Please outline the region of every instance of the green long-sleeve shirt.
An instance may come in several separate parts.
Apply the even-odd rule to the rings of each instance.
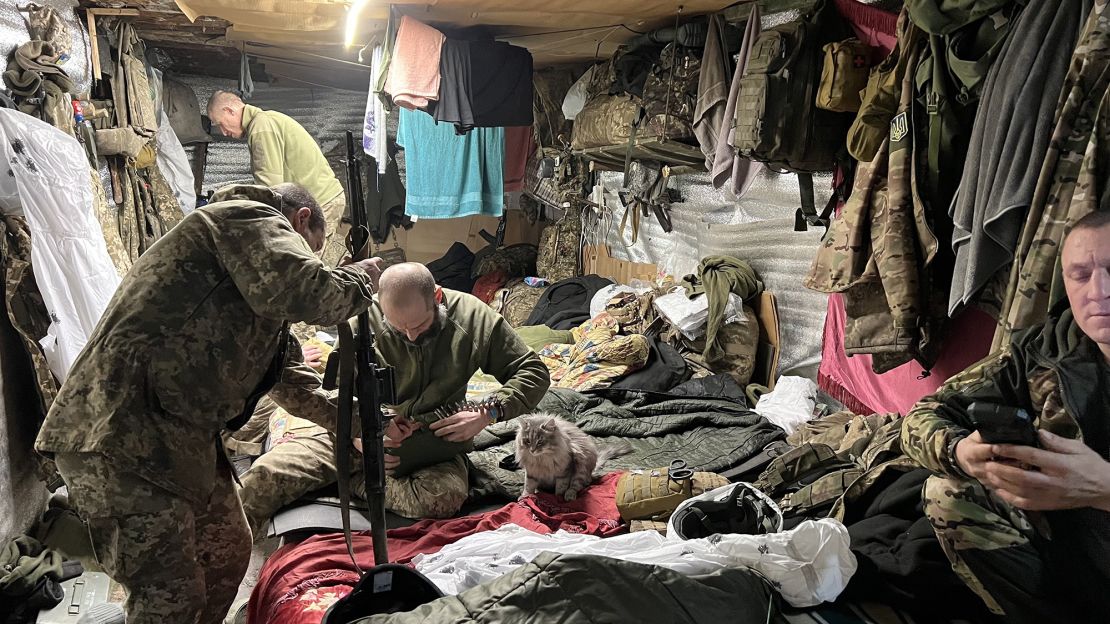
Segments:
[[[305,187],[321,205],[333,200],[343,192],[343,188],[333,172],[316,141],[297,121],[278,111],[267,111],[251,105],[245,105],[242,123],[250,154],[252,173],[256,182],[262,185],[271,186],[285,182],[297,183]]]

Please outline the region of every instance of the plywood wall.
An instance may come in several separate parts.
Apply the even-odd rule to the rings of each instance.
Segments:
[[[486,216],[472,216],[452,219],[419,219],[411,230],[397,230],[397,243],[406,251],[406,258],[410,261],[426,263],[441,258],[456,241],[464,243],[474,252],[489,244],[478,234],[484,229],[491,234],[496,234],[499,219]],[[531,224],[520,210],[507,210],[506,215],[505,245],[524,243],[537,244],[543,223]],[[388,248],[394,246],[392,238],[382,248]]]

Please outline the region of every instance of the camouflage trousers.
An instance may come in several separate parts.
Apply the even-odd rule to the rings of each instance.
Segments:
[[[1031,544],[1036,538],[1037,530],[1025,512],[1013,507],[975,481],[965,481],[943,476],[933,476],[926,481],[923,491],[924,509],[955,572],[984,602],[993,613],[1003,614],[1002,596],[992,594],[990,586],[997,584],[982,578],[979,563],[989,559],[991,554],[1002,555],[1007,551],[1011,554],[1018,552],[1034,553]],[[1027,569],[1011,570],[1013,578],[1034,578],[1038,576]],[[999,565],[991,576],[1007,574]],[[1022,581],[1014,580],[1013,585],[1020,585]]]
[[[322,259],[326,265],[334,267],[347,255],[346,237],[351,227],[342,221],[343,216],[347,213],[347,205],[345,192],[341,192],[337,197],[321,206],[327,225],[327,236],[323,250]]]
[[[225,618],[248,566],[252,545],[243,511],[235,492],[229,467],[224,464],[208,501],[203,504],[194,503],[156,486],[133,473],[120,469],[112,459],[97,453],[57,454],[56,463],[68,486],[70,502],[88,528],[96,565],[128,590],[127,619],[128,624],[178,623],[189,624],[218,624]]]
[[[306,420],[294,417],[279,408],[272,419],[271,434],[277,443],[254,462],[249,470],[240,477],[242,488],[239,493],[251,528],[255,535],[261,537],[266,523],[275,512],[310,492],[336,483],[335,437],[325,429]],[[445,518],[455,516],[468,496],[468,475],[465,457],[460,455],[453,460],[424,468],[398,479],[386,477],[386,508],[406,518]],[[352,460],[355,466],[351,476],[351,487],[354,495],[365,498],[365,481],[358,452],[352,452]]]

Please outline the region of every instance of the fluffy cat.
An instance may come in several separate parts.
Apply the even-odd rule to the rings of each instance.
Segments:
[[[555,494],[566,500],[574,500],[583,489],[592,483],[594,471],[609,460],[632,452],[632,446],[625,441],[598,449],[594,440],[573,424],[554,415],[538,413],[519,418],[519,427],[516,439],[516,461],[525,471],[525,484],[520,499],[528,497],[541,488],[554,490]]]

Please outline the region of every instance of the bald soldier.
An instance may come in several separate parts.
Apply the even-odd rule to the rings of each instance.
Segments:
[[[222,622],[250,560],[251,538],[220,436],[221,430],[242,424],[265,392],[281,405],[324,426],[334,429],[337,406],[320,387],[319,377],[301,361],[301,350],[286,330],[291,322],[336,323],[364,311],[371,303],[378,258],[335,269],[324,265],[315,253],[323,246],[327,229],[321,209],[305,189],[290,183],[272,187],[234,186],[219,190],[208,205],[189,214],[137,260],[122,282],[56,398],[38,436],[35,449],[53,456],[67,485],[71,504],[88,526],[98,564],[128,590],[129,624]]]
[[[382,273],[378,298],[381,309],[371,308],[370,315],[379,362],[394,367],[397,404],[390,408],[396,414],[386,428],[387,509],[409,518],[441,518],[456,515],[468,496],[468,474],[464,455],[474,438],[492,422],[513,418],[533,410],[550,385],[549,371],[536,354],[526,346],[506,320],[474,296],[438,287],[428,269],[419,264],[408,263],[391,266]],[[258,533],[275,511],[312,491],[336,482],[335,439],[330,432],[294,417],[290,431],[270,451],[260,457],[242,477],[241,497],[251,526]],[[439,419],[434,410],[465,399],[468,381],[479,368],[504,385],[494,396],[496,407],[488,411],[464,411]],[[364,476],[359,466],[355,471],[351,482],[356,495],[365,496]]]
[[[348,229],[341,221],[347,207],[345,193],[316,141],[297,121],[278,111],[268,111],[245,103],[234,93],[218,90],[211,97],[206,110],[211,122],[224,136],[238,139],[245,138],[248,145],[252,174],[256,183],[267,186],[287,182],[301,184],[320,203],[329,230],[323,253],[324,262],[332,266],[345,256],[344,238]]]

